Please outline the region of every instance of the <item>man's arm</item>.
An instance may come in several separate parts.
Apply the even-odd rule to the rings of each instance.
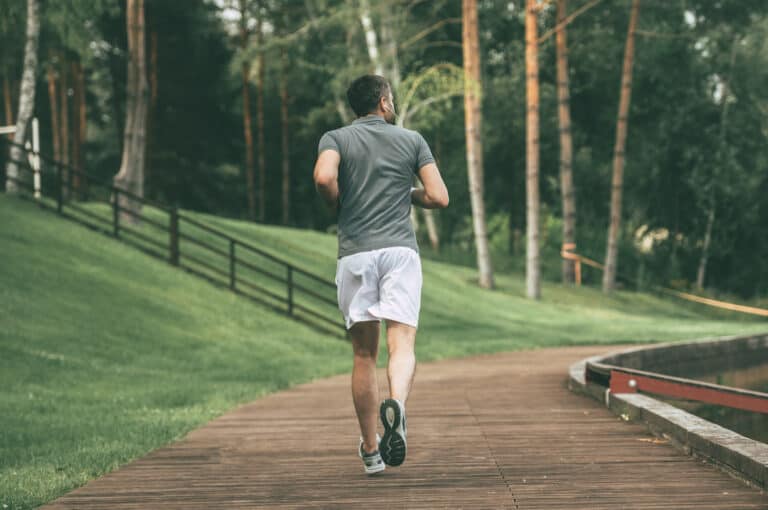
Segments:
[[[328,149],[321,152],[316,163],[313,176],[316,188],[328,207],[335,212],[338,206],[339,193],[338,184],[338,169],[340,161],[340,155],[336,150]]]
[[[417,174],[424,187],[423,189],[414,188],[411,193],[411,198],[412,204],[430,209],[439,208],[446,208],[449,203],[449,198],[447,189],[435,163],[427,163],[419,169]]]

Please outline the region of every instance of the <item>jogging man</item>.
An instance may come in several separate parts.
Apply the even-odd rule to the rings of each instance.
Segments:
[[[339,307],[343,314],[353,347],[352,396],[361,432],[358,453],[363,460],[365,472],[371,474],[383,471],[386,465],[395,466],[402,464],[406,455],[406,427],[405,406],[411,387],[416,365],[414,346],[420,306],[422,275],[417,243],[410,217],[411,204],[427,208],[445,208],[449,203],[448,193],[427,143],[418,132],[394,126],[395,112],[391,87],[382,76],[367,75],[354,80],[347,90],[347,98],[358,118],[347,126],[327,132],[320,138],[314,174],[316,188],[330,208],[338,211],[338,254],[336,280]],[[385,321],[389,358],[387,371],[390,397],[379,404],[376,368],[381,319]],[[384,429],[382,438],[377,433],[377,405]],[[412,188],[414,174],[421,180],[424,189]]]

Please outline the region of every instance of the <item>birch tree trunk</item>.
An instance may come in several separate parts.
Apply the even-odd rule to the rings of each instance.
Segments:
[[[288,103],[289,100],[286,73],[287,64],[288,66],[286,51],[283,47],[281,54],[280,80],[281,116],[282,169],[282,223],[287,226],[290,221],[290,164],[289,141],[289,126]]]
[[[146,65],[144,11],[144,0],[127,0],[126,20],[128,39],[128,53],[125,124],[121,165],[119,172],[113,179],[113,183],[117,188],[128,191],[140,197],[144,195],[144,177],[146,130],[149,91],[146,73]],[[138,215],[141,210],[141,203],[120,193],[118,203],[121,209],[120,221],[136,224],[139,222]],[[133,211],[133,215],[124,210]]]
[[[384,75],[384,69],[378,45],[376,32],[373,25],[370,13],[370,6],[368,0],[360,0],[360,19],[364,32],[367,50],[376,75]]]
[[[559,130],[560,134],[560,170],[561,192],[563,215],[563,226],[562,241],[564,246],[568,245],[571,249],[575,249],[575,195],[573,186],[572,163],[573,155],[569,100],[570,100],[568,66],[568,54],[565,25],[556,32],[557,77]],[[562,259],[562,280],[564,284],[574,284],[575,277],[574,260]],[[567,0],[558,0],[557,7],[557,24],[563,23],[567,14]]]
[[[19,145],[23,145],[27,128],[34,111],[35,89],[35,76],[38,58],[37,54],[40,29],[39,10],[38,0],[27,0],[27,11],[26,34],[24,61],[20,91],[18,112],[15,131],[13,140],[16,145],[11,147],[9,160],[6,169],[6,194],[18,193],[18,186],[14,179],[21,179],[16,161],[22,161],[24,157],[23,152]]]
[[[525,22],[526,44],[526,80],[527,102],[526,141],[526,211],[527,225],[526,280],[527,296],[532,299],[541,299],[539,244],[539,212],[540,208],[539,185],[539,100],[537,24],[537,17],[538,9],[537,0],[526,0],[526,15]]]
[[[482,87],[480,73],[477,0],[462,0],[462,35],[463,63],[465,75],[464,85],[465,129],[469,187],[479,276],[479,285],[484,288],[493,288],[494,283],[487,237],[483,191],[483,154],[481,134],[482,123],[481,110]]]
[[[250,100],[250,64],[244,59],[241,72],[242,84],[243,118],[243,123],[245,147],[246,179],[247,189],[248,216],[252,221],[256,221],[255,168],[251,113]],[[245,50],[248,44],[247,13],[247,9],[246,0],[240,0],[240,12],[241,16],[240,25],[241,48]]]
[[[257,20],[257,43],[260,51],[257,60],[257,116],[258,140],[259,188],[259,221],[265,223],[266,206],[266,175],[264,121],[264,79],[265,71],[264,67],[265,63],[264,54],[262,50],[263,36],[263,23],[262,14],[260,8]]]
[[[622,192],[627,130],[627,119],[629,111],[632,83],[632,72],[634,57],[634,39],[638,16],[639,6],[639,0],[633,0],[632,3],[623,64],[619,110],[617,122],[616,137],[613,160],[613,170],[611,190],[610,221],[609,227],[602,286],[605,293],[610,293],[615,287],[618,257],[618,238],[621,225]]]

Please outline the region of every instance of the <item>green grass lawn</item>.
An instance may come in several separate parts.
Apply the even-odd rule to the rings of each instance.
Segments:
[[[29,202],[0,194],[0,388],[0,508],[34,508],[185,434],[239,404],[293,384],[350,370],[350,347],[336,337],[322,334],[150,257],[133,248],[41,210]],[[498,275],[499,290],[491,292],[476,287],[472,269],[425,260],[422,312],[417,348],[420,361],[514,349],[579,344],[662,341],[768,330],[768,323],[644,294],[619,292],[609,297],[591,288],[571,289],[545,283],[541,302],[524,299],[524,279],[519,275]],[[332,280],[335,268],[335,236],[296,229],[262,226],[190,213]],[[88,204],[89,208],[110,217],[106,205]]]

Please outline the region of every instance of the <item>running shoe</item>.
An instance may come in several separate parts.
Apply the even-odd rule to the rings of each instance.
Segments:
[[[383,471],[386,467],[378,450],[371,453],[366,453],[363,448],[363,440],[361,436],[360,440],[359,451],[358,450],[359,455],[363,461],[365,473],[371,475]],[[380,437],[377,433],[377,444],[380,440]]]
[[[393,399],[385,399],[380,406],[380,415],[384,428],[384,434],[379,446],[379,450],[384,463],[390,466],[399,466],[404,462],[406,455],[406,425],[405,410],[403,405],[400,401]]]

